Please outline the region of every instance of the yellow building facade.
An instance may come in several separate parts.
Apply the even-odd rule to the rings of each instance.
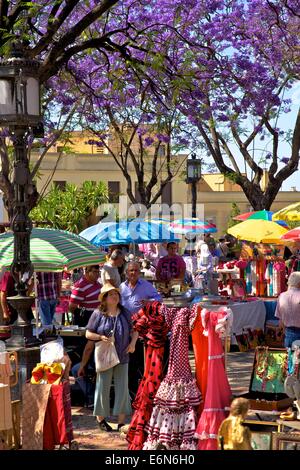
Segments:
[[[122,195],[122,202],[126,197],[126,180],[112,156],[104,149],[88,142],[93,137],[79,132],[74,132],[68,145],[72,152],[66,154],[62,153],[58,162],[61,147],[60,143],[52,147],[45,156],[41,164],[37,181],[38,191],[42,190],[48,181],[52,179],[49,189],[52,183],[62,187],[67,183],[80,185],[87,180],[96,182],[101,181],[106,183],[113,197],[110,201],[119,209],[117,201]],[[215,223],[218,228],[218,235],[225,232],[232,207],[232,203],[236,203],[240,209],[241,213],[251,210],[250,205],[240,187],[226,179],[223,175],[218,173],[212,174],[203,174],[197,188],[197,201],[199,209],[198,214]],[[185,182],[183,178],[178,176],[170,184],[159,202],[173,207],[173,217],[188,216],[186,207],[191,207],[191,188]],[[299,201],[300,195],[298,191],[280,191],[276,197],[276,201],[270,209],[276,211],[291,203]],[[39,152],[32,152],[30,162],[34,163],[39,157]],[[137,180],[133,167],[129,167],[133,183]],[[99,218],[106,211],[107,207],[98,208],[97,214]],[[155,148],[150,148],[148,164],[151,165],[151,155]],[[110,147],[115,144],[114,150],[118,153],[118,143],[110,143]],[[186,155],[176,155],[177,159],[185,160]],[[182,171],[187,167],[183,164]],[[131,202],[127,201],[129,206]]]

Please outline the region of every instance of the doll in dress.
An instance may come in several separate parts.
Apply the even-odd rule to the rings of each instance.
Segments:
[[[252,450],[251,441],[251,432],[249,428],[243,425],[243,422],[249,409],[249,401],[244,398],[237,398],[232,401],[230,408],[230,416],[224,420],[220,426],[218,434],[219,448],[223,450]]]

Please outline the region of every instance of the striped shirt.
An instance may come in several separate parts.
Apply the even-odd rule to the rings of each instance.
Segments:
[[[97,281],[93,283],[92,281],[87,280],[85,276],[84,276],[75,283],[71,293],[70,299],[70,303],[78,305],[81,307],[85,307],[86,309],[93,310],[99,307],[99,302],[98,298],[100,293],[101,288],[101,284]]]
[[[37,287],[38,299],[45,300],[53,300],[58,298],[60,293],[60,289],[62,278],[62,274],[53,272],[37,272],[37,278],[38,282]]]
[[[278,298],[275,316],[280,319],[285,327],[295,327],[300,328],[300,288],[293,288],[289,287],[287,291],[280,294],[279,298]]]

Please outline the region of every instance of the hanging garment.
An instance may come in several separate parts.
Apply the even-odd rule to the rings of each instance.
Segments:
[[[71,411],[70,386],[69,381],[64,381],[59,384],[52,384],[46,410],[43,431],[43,450],[54,450],[55,445],[62,445],[70,443],[73,439],[73,429]]]
[[[201,392],[202,400],[203,400],[199,406],[199,412],[200,414],[203,410],[207,387],[208,373],[208,337],[203,334],[204,327],[203,326],[201,316],[201,305],[194,305],[192,309],[196,309],[196,313],[197,317],[195,321],[194,327],[192,331],[192,340],[195,359],[195,372],[197,385]]]
[[[196,443],[194,438],[197,416],[195,407],[198,407],[201,401],[201,394],[192,375],[188,357],[189,351],[189,344],[188,340],[190,331],[193,327],[194,322],[196,318],[196,310],[187,308],[168,308],[164,306],[163,309],[168,327],[171,331],[171,338],[169,364],[167,375],[161,383],[154,400],[154,407],[150,421],[145,428],[149,436],[143,447],[144,450],[150,450],[157,449],[160,445],[171,450],[192,450],[196,448]]]
[[[203,450],[217,450],[218,447],[217,438],[219,428],[222,422],[227,416],[231,399],[231,392],[226,373],[224,363],[224,353],[221,338],[227,331],[229,332],[232,320],[232,310],[225,308],[219,311],[210,311],[203,309],[201,313],[202,321],[204,329],[204,334],[208,334],[208,383],[205,400],[204,409],[202,413],[196,430],[195,437],[199,439],[198,445],[198,449]]]
[[[129,444],[128,450],[141,450],[146,439],[147,435],[144,428],[150,419],[153,407],[153,401],[160,384],[163,377],[163,361],[165,344],[168,328],[162,310],[162,304],[158,302],[153,302],[148,304],[136,314],[132,316],[132,321],[134,330],[139,332],[139,337],[143,338],[145,343],[145,368],[143,377],[141,381],[134,401],[132,406],[135,411],[132,417],[126,437]]]
[[[257,276],[256,265],[256,261],[252,261],[251,264],[251,272],[252,290],[252,294],[254,295],[258,295],[257,288]]]

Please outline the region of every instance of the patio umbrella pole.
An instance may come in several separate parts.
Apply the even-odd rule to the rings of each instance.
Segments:
[[[36,320],[36,338],[39,338],[38,327],[39,314],[38,311],[38,298],[37,283],[37,279],[36,272],[35,270],[33,274],[34,282],[34,286],[35,298]]]

